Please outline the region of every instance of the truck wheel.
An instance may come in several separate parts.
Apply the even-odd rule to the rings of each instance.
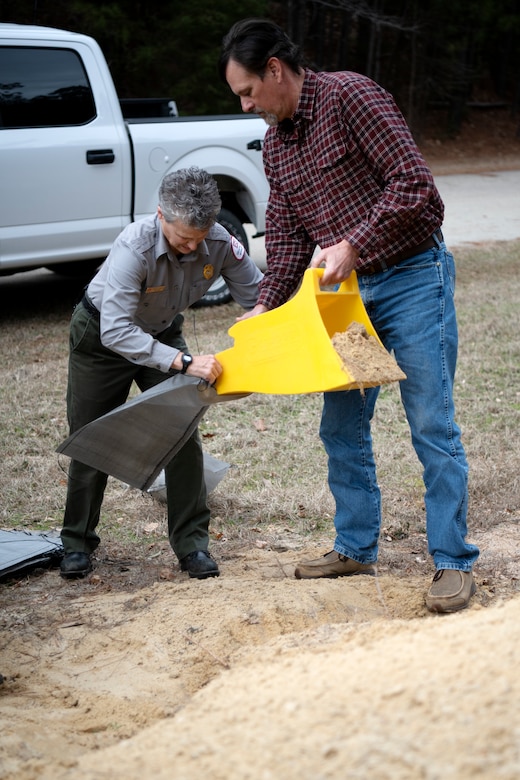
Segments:
[[[193,304],[192,308],[216,305],[220,305],[230,302],[232,298],[226,283],[222,277],[218,277],[205,294],[202,299]],[[233,213],[226,209],[222,209],[218,218],[218,222],[224,227],[243,244],[248,253],[249,247],[247,235],[241,222]]]
[[[236,237],[245,248],[248,253],[249,251],[249,244],[247,235],[242,223],[241,222],[238,217],[227,209],[222,209],[219,214],[218,218],[218,222],[227,229],[230,234]]]

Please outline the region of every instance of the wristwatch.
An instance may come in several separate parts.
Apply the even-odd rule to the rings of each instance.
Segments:
[[[188,368],[192,363],[193,362],[193,358],[190,354],[186,353],[184,353],[181,360],[182,362],[181,374],[185,374]]]

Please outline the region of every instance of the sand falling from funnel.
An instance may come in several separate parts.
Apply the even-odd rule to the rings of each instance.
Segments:
[[[334,348],[340,357],[347,372],[352,376],[354,385],[361,390],[366,386],[370,386],[394,382],[406,379],[406,376],[399,367],[395,359],[378,341],[374,336],[370,335],[362,324],[353,321],[345,331],[335,333],[331,340]]]

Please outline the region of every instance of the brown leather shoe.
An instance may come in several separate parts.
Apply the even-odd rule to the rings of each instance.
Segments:
[[[297,579],[318,578],[335,578],[339,576],[350,576],[360,574],[374,574],[374,564],[363,564],[349,558],[333,550],[319,558],[300,563],[295,570],[295,576]]]
[[[463,609],[467,607],[471,598],[476,591],[476,587],[471,570],[467,572],[458,570],[441,569],[436,572],[425,600],[426,605],[429,611],[439,613],[450,613]]]

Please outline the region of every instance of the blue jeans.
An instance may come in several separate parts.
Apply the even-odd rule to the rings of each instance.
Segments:
[[[423,468],[428,546],[436,568],[470,571],[479,554],[478,548],[466,543],[468,491],[468,467],[459,429],[454,419],[453,387],[457,356],[458,338],[454,301],[455,269],[453,257],[443,244],[375,275],[359,276],[360,291],[370,318],[387,350],[391,351],[408,378],[400,383],[401,398],[411,432],[412,443]],[[336,504],[335,522],[336,536],[334,550],[361,563],[376,562],[381,521],[381,501],[372,446],[371,421],[380,388],[376,387],[364,391],[325,392],[320,434],[328,456],[329,485]]]

